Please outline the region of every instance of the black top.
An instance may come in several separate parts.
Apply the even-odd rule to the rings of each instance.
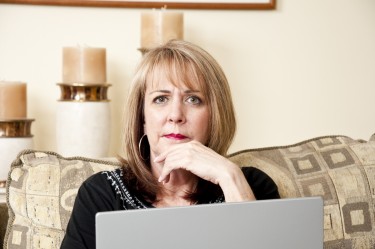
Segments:
[[[65,236],[62,242],[61,248],[73,249],[87,248],[91,249],[95,248],[95,216],[97,212],[146,208],[154,208],[154,206],[135,194],[130,192],[122,180],[123,172],[121,168],[116,170],[100,172],[88,178],[81,186],[78,192],[70,219],[67,228]],[[253,167],[243,167],[242,170],[257,200],[272,199],[280,198],[276,185],[270,177],[260,170]],[[224,195],[212,199],[206,203],[218,203],[225,202]]]

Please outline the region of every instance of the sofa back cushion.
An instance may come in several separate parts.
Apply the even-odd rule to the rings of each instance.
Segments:
[[[343,136],[334,136],[320,137],[301,142],[293,145],[245,150],[230,154],[229,158],[241,166],[254,166],[266,172],[276,183],[282,198],[291,198],[307,196],[321,196],[324,200],[324,248],[372,248],[375,242],[375,134],[369,141],[356,140]],[[12,165],[7,184],[7,200],[9,208],[9,219],[6,235],[4,240],[5,248],[59,248],[71,213],[77,191],[82,182],[93,174],[100,171],[114,169],[121,165],[116,161],[106,161],[79,157],[65,158],[53,152],[46,152],[27,150],[20,153]]]

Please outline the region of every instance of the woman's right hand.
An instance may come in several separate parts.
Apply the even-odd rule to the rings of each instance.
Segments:
[[[184,169],[199,177],[218,185],[222,188],[226,201],[235,201],[254,200],[255,198],[253,193],[240,168],[228,159],[222,156],[211,149],[196,141],[190,141],[190,142],[173,145],[154,159],[154,163],[162,164],[162,169],[159,178],[159,182],[167,183],[169,180],[171,172],[178,169]]]

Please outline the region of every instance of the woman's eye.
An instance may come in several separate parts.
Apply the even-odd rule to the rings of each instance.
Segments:
[[[154,103],[159,104],[165,103],[167,100],[168,99],[164,96],[160,96],[156,97],[153,101]]]
[[[188,102],[195,105],[201,104],[202,100],[201,102],[201,99],[195,96],[189,96],[187,99]]]

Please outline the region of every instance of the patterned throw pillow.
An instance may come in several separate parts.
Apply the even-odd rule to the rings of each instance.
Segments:
[[[39,152],[30,150],[26,150],[19,155],[12,165],[7,187],[9,212],[10,215],[6,235],[4,240],[5,248],[47,248],[52,249],[60,247],[71,212],[77,191],[82,182],[94,173],[105,170],[110,170],[119,167],[119,163],[78,157],[70,158],[65,158],[53,152]]]
[[[324,248],[374,248],[375,240],[375,133],[368,142],[354,139],[343,136],[333,136],[316,138],[293,145],[240,151],[230,155],[231,159],[240,165],[252,165],[266,172],[277,184],[282,198],[321,196],[324,201]]]

